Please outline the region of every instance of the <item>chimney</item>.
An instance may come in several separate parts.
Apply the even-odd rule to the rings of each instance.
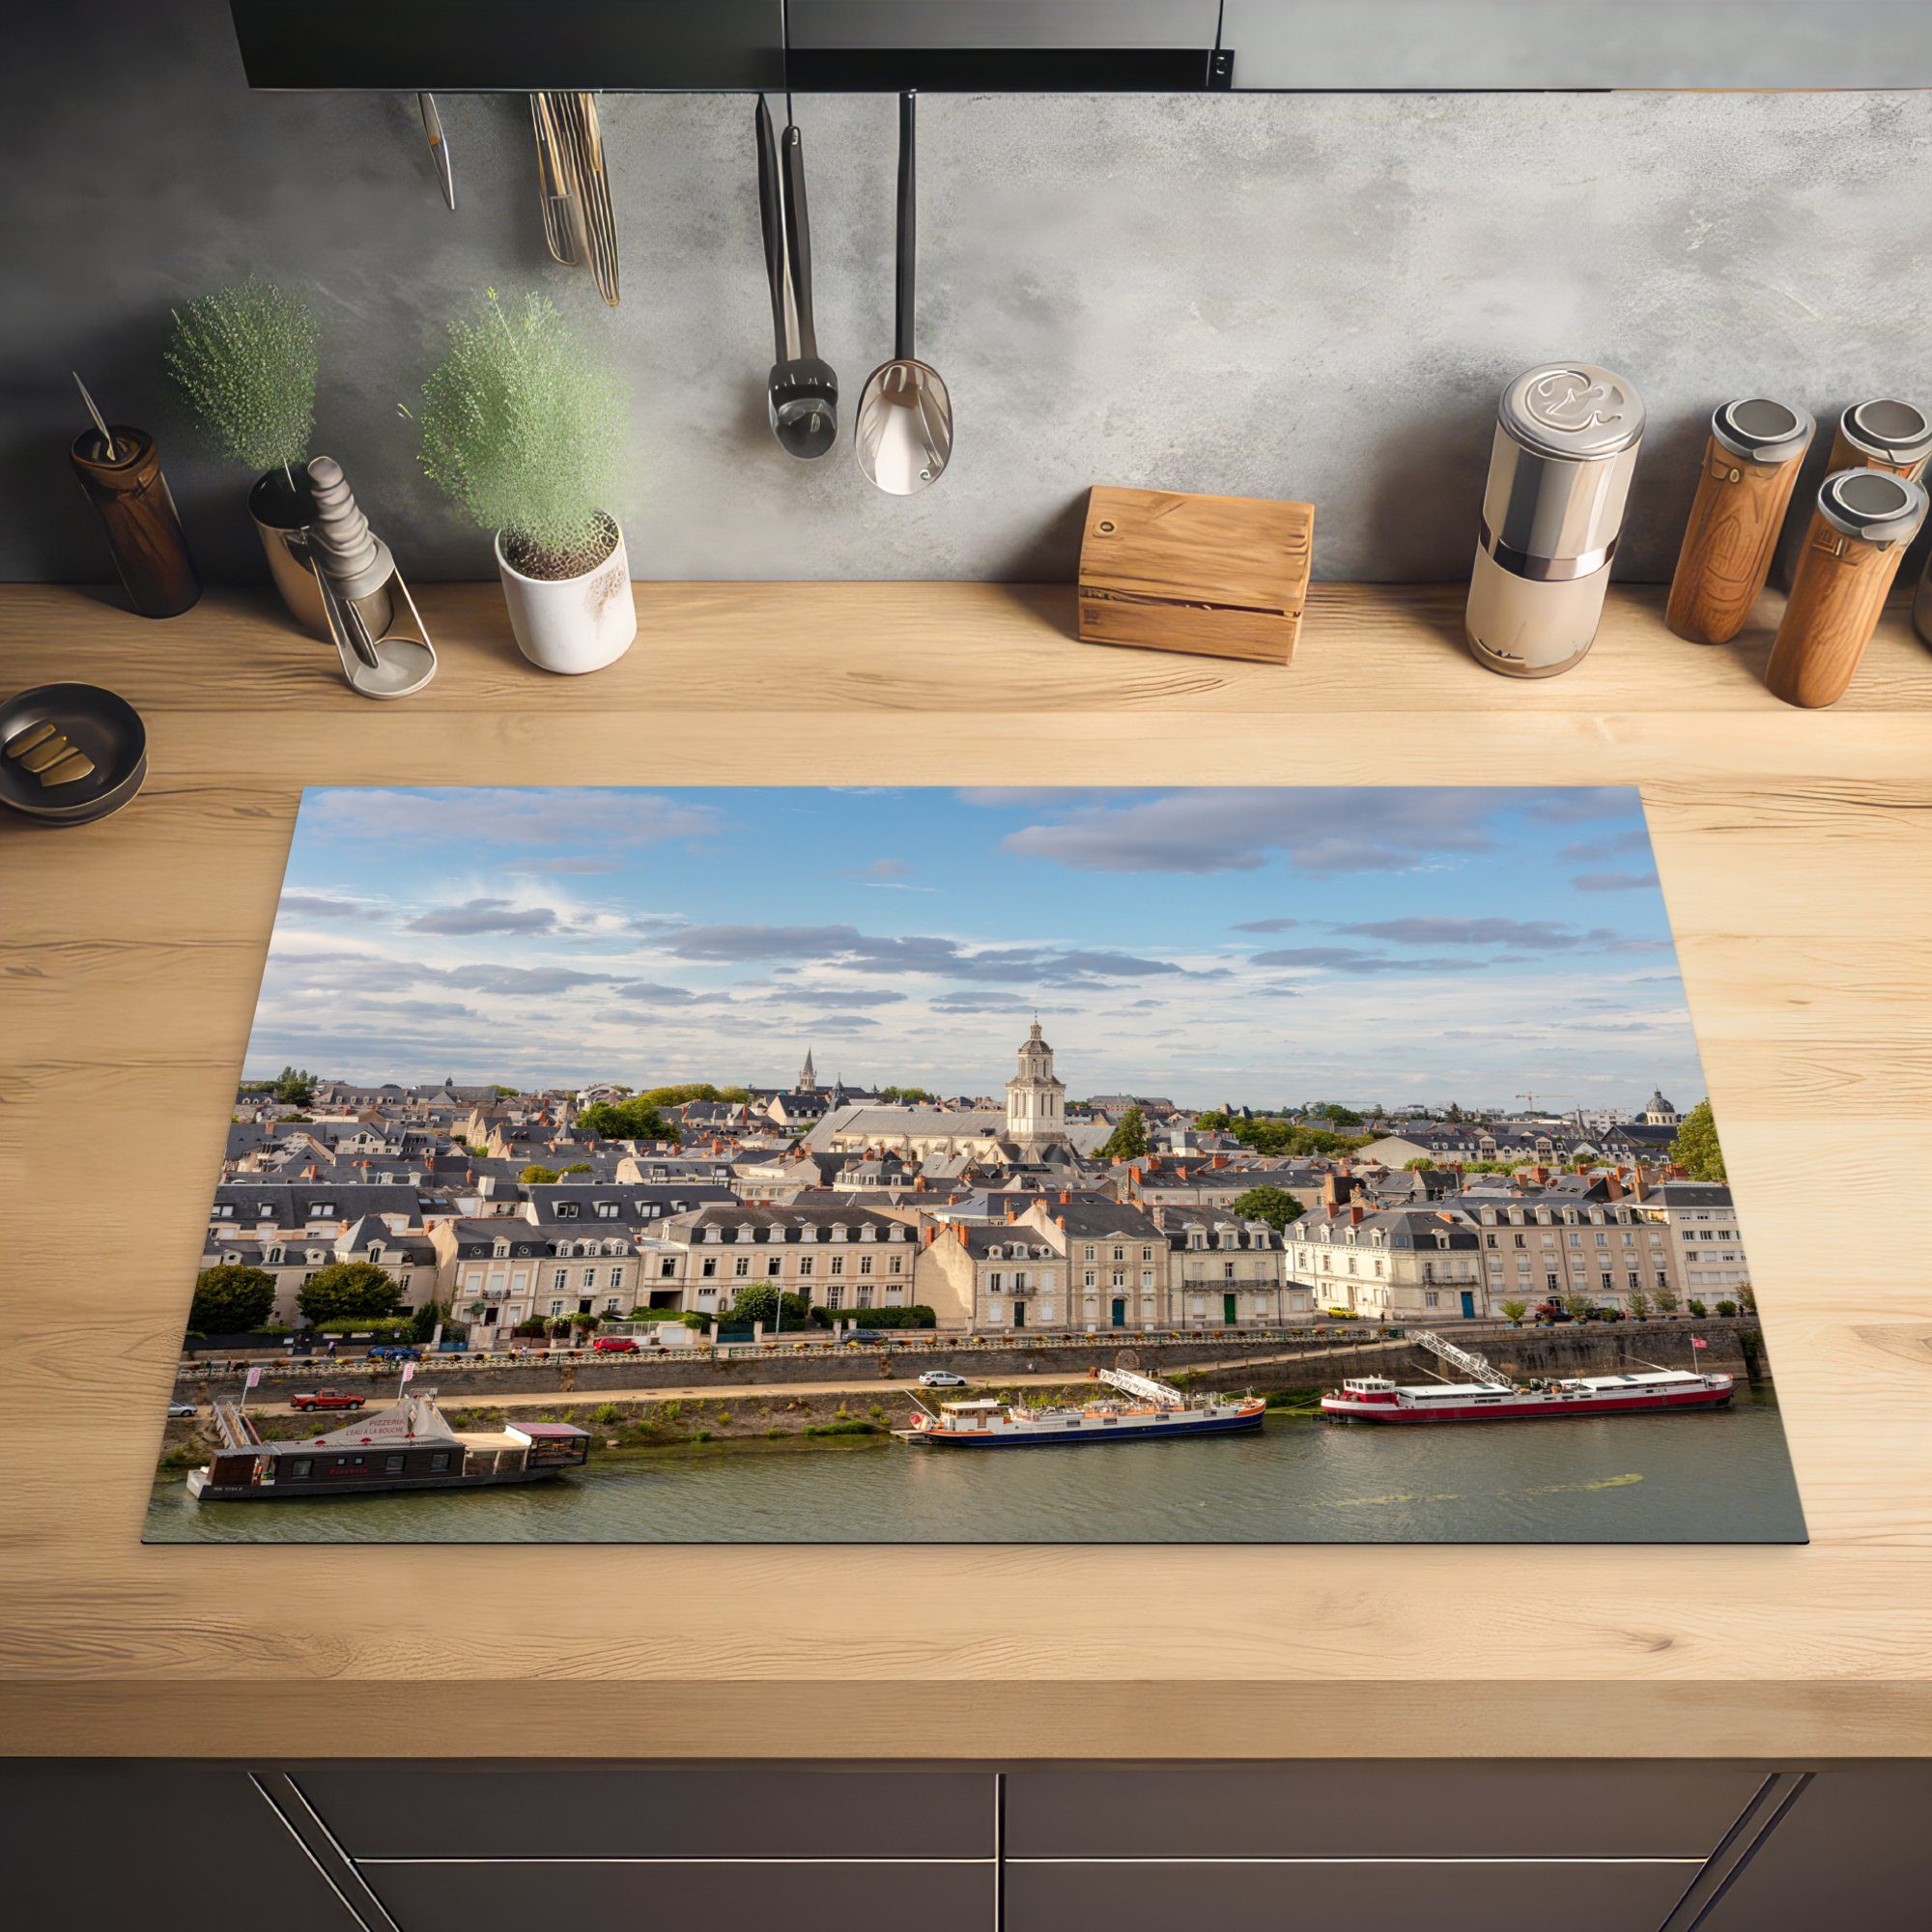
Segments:
[[[1012,1225],[1018,1218],[1018,1205],[1010,1201],[1007,1204],[1006,1220],[1007,1225]]]
[[[1350,1225],[1352,1227],[1359,1226],[1364,1216],[1364,1210],[1361,1202],[1351,1200],[1349,1205]]]
[[[1549,1170],[1546,1165],[1537,1164],[1532,1171],[1535,1180],[1540,1184],[1547,1184],[1549,1178]]]
[[[1605,1182],[1606,1199],[1613,1203],[1622,1199],[1624,1191],[1619,1172],[1613,1169],[1606,1174]]]
[[[1331,1172],[1322,1178],[1322,1202],[1324,1209],[1332,1215],[1348,1203],[1356,1190],[1356,1182],[1352,1177],[1344,1172]]]
[[[1064,1232],[1066,1226],[1066,1217],[1063,1214],[1055,1217],[1055,1224]]]
[[[1640,1161],[1634,1163],[1632,1172],[1631,1193],[1634,1200],[1641,1202],[1647,1198],[1649,1189]]]
[[[952,1223],[958,1242],[962,1246],[968,1245],[968,1235],[965,1223]]]
[[[1070,1191],[1063,1189],[1059,1194],[1059,1200],[1061,1205],[1068,1205],[1070,1202]]]
[[[1225,1168],[1228,1164],[1228,1157],[1222,1153],[1216,1153],[1211,1157],[1210,1166],[1215,1169]]]

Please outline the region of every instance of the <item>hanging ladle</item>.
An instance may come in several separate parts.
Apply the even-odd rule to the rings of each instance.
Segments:
[[[910,496],[933,483],[947,468],[952,443],[952,413],[947,385],[938,373],[914,355],[916,204],[915,158],[915,94],[909,91],[900,94],[897,198],[897,248],[895,355],[867,378],[855,420],[855,454],[867,480],[892,495]]]

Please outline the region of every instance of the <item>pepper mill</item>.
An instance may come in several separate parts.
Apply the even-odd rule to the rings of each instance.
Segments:
[[[70,448],[70,460],[82,489],[101,524],[120,578],[135,612],[149,618],[166,618],[187,611],[198,601],[202,585],[152,437],[144,430],[116,424],[104,439],[98,429],[83,430]]]
[[[1768,577],[1782,521],[1816,426],[1809,413],[1761,397],[1726,403],[1714,412],[1696,492],[1667,602],[1665,621],[1672,632],[1690,641],[1727,643],[1743,627]]]
[[[1634,385],[1605,370],[1581,363],[1549,363],[1533,368],[1509,385],[1499,405],[1465,618],[1465,636],[1476,662],[1502,674],[1537,678],[1568,670],[1589,650],[1598,627],[1646,414]]]
[[[1880,399],[1848,406],[1839,418],[1829,466],[1832,472],[1860,466],[1883,469],[1913,481],[1920,480],[1932,452],[1932,423],[1918,408],[1897,400]]]
[[[1767,689],[1788,703],[1816,709],[1835,702],[1847,688],[1874,631],[1904,554],[1925,519],[1929,498],[1918,481],[1876,469],[1853,469],[1831,473],[1820,487],[1817,503],[1766,672]]]

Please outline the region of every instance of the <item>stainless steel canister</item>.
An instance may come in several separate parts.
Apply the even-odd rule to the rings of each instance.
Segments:
[[[1644,425],[1644,407],[1634,385],[1605,370],[1583,363],[1556,362],[1532,368],[1507,386],[1499,407],[1464,629],[1473,654],[1488,668],[1513,676],[1548,676],[1569,669],[1587,652],[1596,633]]]

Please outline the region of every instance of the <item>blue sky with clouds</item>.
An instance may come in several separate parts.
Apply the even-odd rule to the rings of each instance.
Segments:
[[[810,1044],[821,1075],[980,1094],[998,1090],[1037,1008],[1073,1095],[1127,1089],[1191,1101],[1507,1101],[1529,1090],[1558,1105],[1638,1104],[1656,1084],[1685,1106],[1704,1092],[1640,806],[1634,789],[1271,787],[1054,791],[906,789],[311,789],[303,799],[246,1065],[252,1076],[293,1062],[347,1077],[539,1083],[784,1082]]]

